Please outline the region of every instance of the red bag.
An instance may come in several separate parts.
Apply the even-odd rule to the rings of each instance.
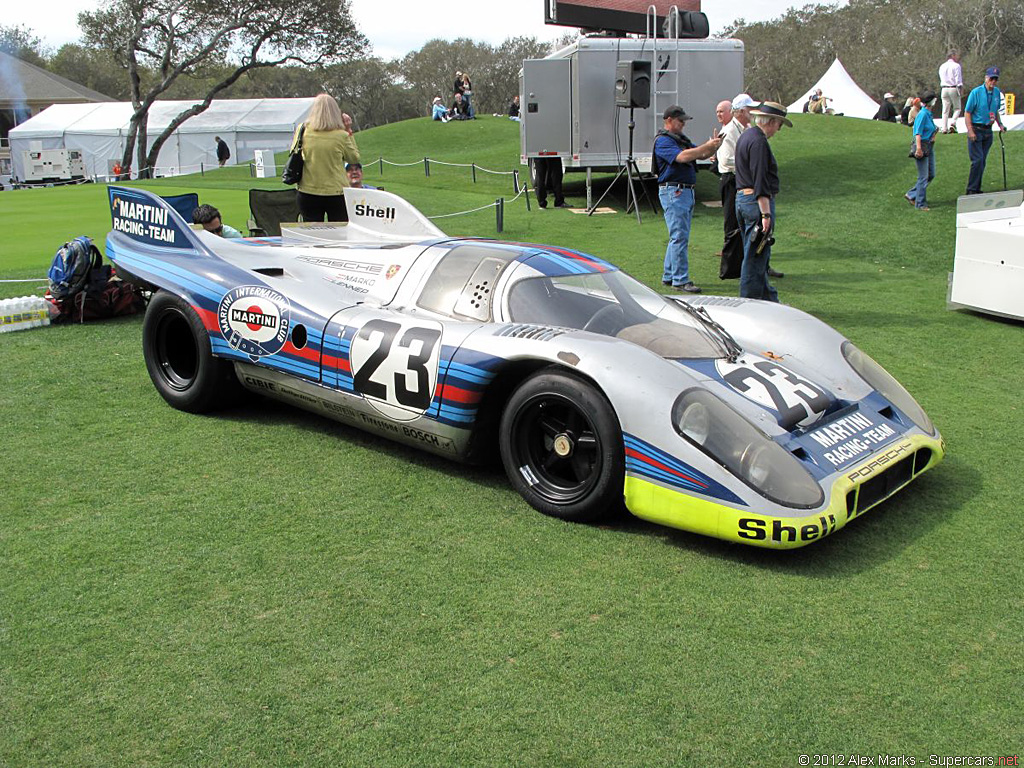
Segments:
[[[104,283],[98,282],[90,284],[88,288],[65,300],[55,300],[48,291],[45,298],[57,307],[60,314],[54,319],[53,323],[81,322],[105,319],[118,316],[135,314],[145,309],[146,301],[142,292],[137,286],[115,277],[111,277]]]

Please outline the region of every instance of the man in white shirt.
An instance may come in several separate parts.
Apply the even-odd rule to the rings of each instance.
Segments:
[[[939,67],[943,118],[942,133],[956,133],[955,123],[960,114],[963,83],[962,69],[959,52],[951,51],[947,60]],[[950,114],[953,125],[949,126]]]
[[[743,256],[743,238],[736,212],[735,156],[737,140],[750,124],[749,110],[758,104],[747,94],[741,93],[730,102],[726,101],[719,104],[716,113],[723,124],[721,145],[716,154],[720,178],[720,192],[724,216],[724,241],[720,271],[720,279],[739,279]],[[783,274],[772,269],[769,275],[782,278]]]

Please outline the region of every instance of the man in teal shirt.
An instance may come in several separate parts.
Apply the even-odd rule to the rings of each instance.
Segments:
[[[997,124],[1001,130],[1005,130],[998,113],[1001,102],[1001,92],[996,86],[1000,73],[999,67],[993,66],[987,69],[984,83],[970,91],[964,110],[966,129],[968,136],[968,149],[971,165],[966,191],[968,195],[981,193],[982,181],[988,153],[992,143],[993,134],[992,127],[993,123]]]

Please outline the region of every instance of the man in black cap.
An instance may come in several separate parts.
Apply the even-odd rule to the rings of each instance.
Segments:
[[[775,102],[764,102],[750,110],[754,124],[741,135],[737,142],[735,166],[737,192],[736,212],[744,237],[744,255],[740,280],[740,297],[778,302],[777,290],[768,282],[772,236],[774,232],[775,212],[774,198],[780,190],[777,164],[767,141],[784,125],[792,127],[785,107]]]
[[[994,66],[987,68],[984,83],[970,91],[964,110],[965,125],[968,136],[968,149],[971,166],[965,194],[980,194],[987,157],[993,138],[993,123],[998,124],[1000,130],[1006,131],[998,113],[1001,103],[1001,92],[996,86],[1000,73],[999,67]]]
[[[694,204],[694,188],[696,180],[696,160],[711,158],[722,143],[721,137],[714,137],[697,147],[683,133],[685,121],[691,119],[679,105],[667,107],[663,115],[664,128],[658,132],[653,149],[652,170],[658,177],[660,200],[669,234],[662,280],[663,284],[688,293],[700,293],[701,289],[691,281],[688,266],[688,242]]]

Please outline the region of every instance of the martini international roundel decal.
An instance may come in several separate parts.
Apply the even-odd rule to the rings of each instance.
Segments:
[[[219,304],[218,319],[221,332],[231,347],[247,355],[255,362],[261,357],[272,356],[281,350],[288,338],[290,327],[290,310],[288,301],[281,293],[264,286],[238,286],[225,295]]]

